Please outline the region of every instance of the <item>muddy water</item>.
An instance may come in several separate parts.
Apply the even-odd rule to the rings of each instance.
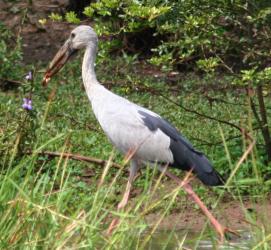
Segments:
[[[252,249],[253,243],[253,239],[252,235],[248,232],[240,232],[240,237],[229,240],[222,245],[218,247],[217,243],[216,243],[209,239],[204,239],[198,240],[199,234],[191,233],[192,232],[177,231],[173,233],[165,231],[157,231],[153,236],[151,240],[145,249],[152,250],[161,250],[159,249],[167,250],[184,249],[211,250],[215,249],[224,250],[238,250],[236,249],[244,250],[248,250]],[[183,240],[185,243],[182,244]]]

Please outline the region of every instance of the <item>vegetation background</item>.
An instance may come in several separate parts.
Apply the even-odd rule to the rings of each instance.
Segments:
[[[0,2],[0,85],[1,89],[0,96],[0,145],[1,169],[0,200],[1,225],[0,247],[57,248],[120,248],[126,246],[133,248],[157,247],[154,232],[165,228],[166,236],[158,236],[169,250],[173,241],[181,250],[183,246],[197,247],[203,238],[216,238],[209,230],[204,230],[205,218],[201,217],[197,208],[187,200],[183,192],[157,173],[147,168],[135,182],[134,197],[127,211],[117,215],[115,207],[122,194],[126,179],[125,172],[118,169],[124,167],[123,158],[112,148],[95,120],[81,84],[80,57],[73,61],[54,79],[48,89],[43,89],[40,84],[46,65],[68,35],[72,28],[81,23],[91,25],[100,36],[99,49],[96,68],[99,81],[113,91],[160,114],[172,123],[198,148],[206,153],[220,173],[228,180],[225,188],[216,188],[209,190],[193,179],[197,192],[226,224],[238,230],[246,230],[252,238],[250,242],[240,241],[250,249],[269,249],[270,233],[271,139],[270,134],[271,80],[271,1],[236,0],[164,1],[155,0],[137,1],[104,0],[98,1],[12,1]],[[111,238],[101,235],[113,216],[120,216],[123,222]],[[32,99],[33,110],[22,109],[23,98]],[[201,231],[195,238],[185,233],[178,234],[179,229]],[[32,79],[24,78],[30,70],[34,74]]]

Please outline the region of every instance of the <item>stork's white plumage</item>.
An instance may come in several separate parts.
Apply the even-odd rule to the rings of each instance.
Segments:
[[[51,77],[58,72],[73,53],[80,49],[85,49],[85,52],[82,67],[82,73],[83,81],[87,95],[91,103],[93,111],[102,128],[113,145],[124,154],[132,152],[130,175],[124,196],[118,208],[124,207],[127,203],[132,182],[140,165],[147,162],[156,163],[162,168],[163,164],[173,166],[185,170],[192,170],[198,177],[201,181],[207,185],[217,185],[222,184],[220,176],[214,169],[206,157],[200,152],[194,149],[190,142],[185,139],[176,129],[154,112],[137,105],[111,92],[101,85],[97,80],[94,68],[98,40],[96,34],[92,28],[85,25],[80,25],[72,31],[70,36],[54,58],[45,75],[43,83],[47,84]],[[224,237],[224,227],[220,225],[192,190],[189,184],[182,183],[184,188],[199,205],[210,220],[222,238]],[[167,175],[181,183],[176,177],[166,171]]]

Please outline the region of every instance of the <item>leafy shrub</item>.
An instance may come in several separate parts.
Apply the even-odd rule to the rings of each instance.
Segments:
[[[197,0],[177,1],[146,0],[140,1],[101,0],[90,4],[84,11],[85,15],[94,20],[95,30],[101,35],[108,35],[117,38],[121,41],[120,48],[129,48],[131,53],[137,46],[138,41],[149,49],[153,51],[154,56],[149,62],[159,65],[180,65],[201,60],[197,65],[202,66],[205,64],[202,60],[208,60],[205,65],[210,65],[211,71],[218,66],[231,70],[255,66],[265,67],[270,62],[270,58],[269,54],[271,46],[270,40],[271,34],[270,26],[271,22],[271,7],[269,1],[245,1],[241,0],[235,1],[217,0],[213,1],[207,0],[195,1]],[[217,58],[215,64],[210,63],[209,58]],[[150,37],[145,35],[147,30],[154,36]],[[137,52],[143,51],[140,47]],[[156,40],[155,44],[152,40]]]

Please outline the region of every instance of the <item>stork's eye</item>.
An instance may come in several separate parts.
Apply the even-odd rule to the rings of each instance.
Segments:
[[[71,33],[71,37],[72,39],[76,36],[75,33]]]

